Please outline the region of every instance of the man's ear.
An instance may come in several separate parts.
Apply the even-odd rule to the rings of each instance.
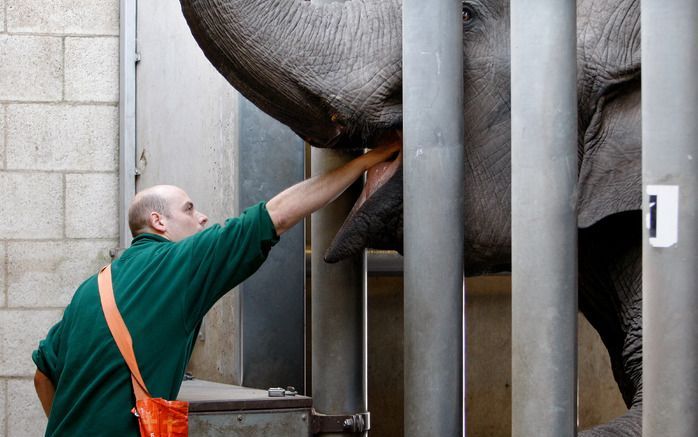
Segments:
[[[158,232],[163,233],[167,230],[166,224],[163,216],[159,213],[154,211],[149,214],[148,221],[150,227]]]

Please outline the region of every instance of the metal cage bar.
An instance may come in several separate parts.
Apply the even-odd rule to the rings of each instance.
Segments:
[[[463,144],[463,64],[462,3],[455,0],[405,0],[403,4],[403,24],[404,186],[404,372],[404,416],[405,436],[457,436],[463,433]]]
[[[577,177],[576,46],[576,6],[573,0],[512,0],[511,6],[512,173],[512,436],[560,437],[576,435],[577,222],[574,191]]]
[[[319,413],[333,415],[351,415],[367,411],[366,308],[367,301],[366,294],[365,254],[355,256],[334,264],[324,263],[323,254],[332,241],[361,191],[361,183],[357,182],[331,204],[311,216],[311,255],[312,383],[312,392],[314,407]],[[311,151],[311,171],[314,176],[338,167],[353,157],[345,153],[325,149]],[[324,435],[330,436],[343,434],[329,433]]]
[[[642,62],[643,206],[647,225],[643,237],[643,436],[694,437],[698,432],[698,312],[698,223],[696,219],[698,192],[698,64],[698,3],[694,0],[677,0],[670,3],[657,0],[642,0]]]
[[[335,264],[324,263],[323,255],[352,208],[361,191],[362,182],[357,182],[331,204],[311,216],[311,294],[312,391],[315,410],[323,414],[338,415],[350,415],[366,412],[368,407],[367,380],[367,320],[366,257],[365,252]],[[311,172],[313,176],[329,171],[349,161],[354,156],[333,150],[316,149],[311,151]],[[346,0],[311,0],[318,4],[341,3]],[[325,433],[326,436],[342,436],[337,433]]]

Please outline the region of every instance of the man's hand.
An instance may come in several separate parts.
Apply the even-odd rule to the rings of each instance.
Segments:
[[[365,159],[368,166],[364,169],[366,170],[379,163],[385,161],[401,152],[401,142],[397,140],[395,141],[385,142],[381,145],[371,150],[357,159]]]
[[[400,151],[400,142],[398,138],[391,140],[381,141],[382,145],[334,170],[299,183],[285,190],[267,202],[266,207],[273,222],[278,236],[282,234],[305,217],[323,207],[335,199],[368,169],[379,163],[387,160]]]
[[[47,376],[37,369],[34,379],[34,383],[37,394],[47,417],[49,417],[55,393],[55,387],[52,381]]]

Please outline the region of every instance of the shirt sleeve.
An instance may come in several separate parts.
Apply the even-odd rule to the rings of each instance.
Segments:
[[[263,264],[271,248],[280,240],[263,201],[245,210],[239,217],[229,219],[222,225],[216,225],[181,242],[190,255],[192,272],[191,286],[187,288],[184,298],[184,305],[187,329],[192,330],[220,297],[251,275]]]
[[[55,384],[57,380],[57,371],[59,360],[59,347],[62,330],[63,321],[61,320],[50,329],[45,339],[41,340],[37,349],[33,351],[32,358],[38,369],[43,373]]]

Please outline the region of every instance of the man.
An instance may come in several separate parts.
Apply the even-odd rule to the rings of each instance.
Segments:
[[[248,208],[238,217],[203,230],[209,219],[196,209],[192,201],[183,190],[172,186],[157,186],[138,192],[129,209],[129,224],[134,237],[131,247],[112,263],[112,280],[117,305],[131,334],[140,370],[151,396],[173,399],[177,396],[202,318],[218,299],[257,270],[280,235],[311,213],[331,202],[369,168],[386,160],[399,151],[399,144],[389,144],[373,150],[330,172],[302,182],[287,189],[270,200]],[[96,274],[79,287],[65,311],[62,320],[52,328],[32,357],[37,366],[34,386],[49,419],[45,436],[135,436],[139,434],[137,420],[130,412],[135,403],[129,371],[108,330],[99,299]]]

